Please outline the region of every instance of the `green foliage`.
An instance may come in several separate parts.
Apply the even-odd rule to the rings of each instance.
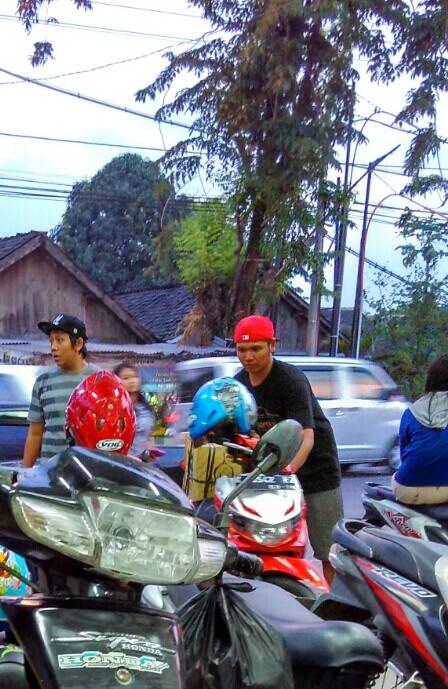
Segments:
[[[214,334],[224,334],[227,329],[229,317],[229,299],[235,267],[237,242],[235,225],[231,218],[229,208],[219,200],[201,205],[182,221],[180,228],[174,237],[175,259],[181,282],[196,296],[196,305],[193,311],[182,324],[182,328],[185,332],[185,339],[200,344],[209,343]]]
[[[408,282],[391,292],[383,277],[377,281],[383,296],[370,304],[374,311],[372,322],[372,333],[374,344],[374,356],[382,361],[391,374],[402,386],[405,394],[413,400],[423,392],[427,368],[431,361],[448,350],[448,300],[447,275],[440,275],[440,260],[447,256],[448,225],[432,218],[422,219],[406,210],[399,222],[401,235],[408,241],[400,247],[403,258],[403,264],[411,270],[411,276]]]
[[[221,185],[230,201],[234,213],[237,244],[230,308],[235,319],[248,313],[253,306],[257,287],[270,261],[285,279],[310,269],[310,250],[316,224],[331,221],[337,213],[338,197],[335,188],[325,184],[329,169],[338,167],[336,151],[350,139],[362,140],[362,132],[352,128],[352,117],[355,105],[355,85],[360,76],[352,64],[354,56],[361,56],[373,81],[388,84],[402,75],[412,78],[412,87],[396,122],[413,127],[415,134],[405,160],[406,171],[413,176],[407,193],[426,193],[436,188],[447,191],[446,182],[435,174],[427,179],[420,172],[426,161],[438,153],[443,142],[436,128],[435,113],[438,95],[448,90],[448,64],[447,53],[448,19],[447,0],[213,0],[190,0],[190,5],[198,9],[214,28],[203,40],[179,55],[167,54],[168,64],[155,81],[136,93],[138,102],[165,96],[157,117],[165,120],[185,113],[191,122],[188,138],[176,144],[162,159],[164,168],[179,184],[191,178],[204,167],[208,177]],[[38,8],[52,0],[18,0],[18,13],[28,31],[38,19]],[[178,77],[186,73],[193,77],[194,85],[176,91]],[[36,52],[35,65],[52,55],[49,43]],[[72,0],[80,8],[90,9],[90,0]],[[167,92],[174,94],[172,101],[164,101]]]
[[[174,240],[176,255],[176,262],[181,280],[194,295],[198,296],[214,282],[218,282],[224,287],[230,288],[235,265],[236,237],[235,229],[229,218],[224,204],[218,201],[208,203],[200,207],[183,220]]]
[[[233,3],[226,0],[191,0],[191,5],[200,9],[219,35],[178,55],[168,54],[169,64],[152,84],[137,92],[137,100],[153,99],[170,89],[174,94],[178,76],[185,72],[195,76],[196,84],[180,91],[158,111],[159,118],[169,118],[186,112],[193,119],[189,137],[172,148],[163,158],[163,164],[178,182],[195,176],[205,160],[207,174],[224,187],[232,200],[240,223],[239,254],[235,274],[234,307],[236,317],[250,310],[261,264],[275,244],[276,257],[290,276],[308,267],[309,249],[320,208],[325,206],[324,221],[332,218],[336,211],[335,190],[322,196],[323,184],[330,167],[337,168],[336,147],[359,135],[350,125],[355,102],[354,87],[359,76],[353,66],[353,55],[358,52],[367,62],[372,80],[387,83],[406,73],[418,81],[398,119],[420,126],[406,158],[407,170],[416,177],[424,162],[438,151],[441,142],[434,125],[436,95],[448,87],[448,62],[446,58],[446,0],[367,0],[335,1],[245,0]]]
[[[168,201],[173,192],[172,187],[159,172],[158,165],[135,154],[124,154],[113,159],[90,180],[75,184],[70,194],[67,207],[61,222],[52,232],[52,236],[80,267],[101,284],[108,293],[143,287],[151,282],[146,272],[151,263],[153,240],[160,232],[162,218],[168,224],[176,221],[180,213]]]

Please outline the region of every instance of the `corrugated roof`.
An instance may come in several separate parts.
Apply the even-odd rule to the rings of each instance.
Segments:
[[[115,294],[114,299],[120,303],[135,318],[158,338],[165,341],[173,340],[176,336],[178,325],[191,309],[195,302],[194,297],[182,286],[171,286],[167,287],[144,289]]]
[[[112,353],[117,354],[121,353],[126,354],[133,353],[143,355],[150,355],[161,354],[165,356],[175,356],[183,353],[187,353],[204,356],[217,353],[226,354],[232,353],[232,350],[227,350],[222,346],[196,347],[180,344],[172,344],[164,342],[151,344],[123,344],[101,343],[95,342],[88,340],[88,351],[95,353]],[[18,341],[14,339],[0,338],[0,348],[16,347],[23,353],[49,354],[49,346],[48,339],[30,339],[26,341]]]

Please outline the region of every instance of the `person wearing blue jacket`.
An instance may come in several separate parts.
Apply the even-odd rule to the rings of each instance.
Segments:
[[[399,433],[401,464],[391,481],[396,499],[407,504],[436,504],[448,502],[448,356],[444,355],[434,361],[428,371],[425,387],[425,393],[404,412],[401,420]]]

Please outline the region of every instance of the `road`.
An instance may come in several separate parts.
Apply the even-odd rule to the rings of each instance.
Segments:
[[[363,514],[363,509],[361,501],[361,496],[363,487],[366,481],[377,481],[389,485],[390,483],[390,474],[384,466],[353,465],[343,476],[342,486],[344,503],[344,513],[346,517],[351,517],[360,518]]]

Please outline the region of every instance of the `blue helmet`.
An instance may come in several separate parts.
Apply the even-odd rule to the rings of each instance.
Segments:
[[[202,436],[222,422],[233,422],[241,433],[248,433],[255,423],[257,416],[257,409],[254,397],[243,384],[231,377],[220,377],[208,382],[201,386],[194,396],[189,418],[189,434],[193,440]]]

